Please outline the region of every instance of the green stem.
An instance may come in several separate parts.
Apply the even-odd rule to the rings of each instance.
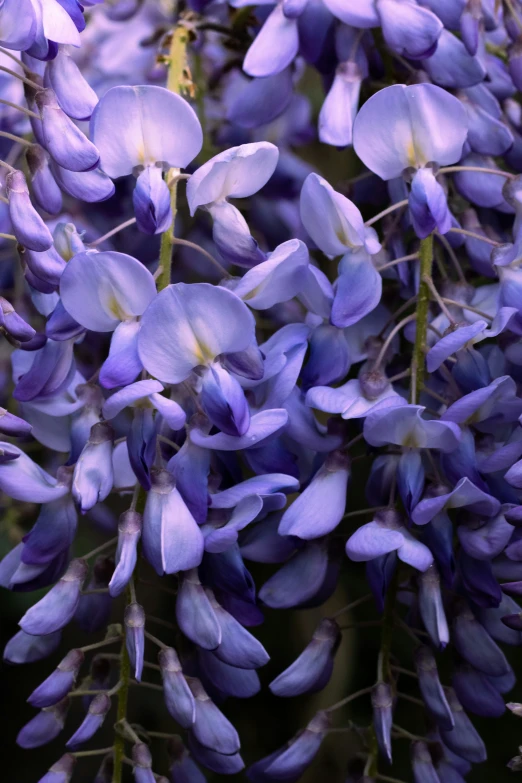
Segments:
[[[170,91],[179,95],[193,92],[193,86],[187,61],[187,47],[189,40],[189,31],[183,27],[179,26],[173,30],[168,55],[166,59],[168,74],[166,87]],[[175,222],[177,209],[177,187],[178,181],[176,176],[180,171],[174,168],[167,171],[166,182],[173,182],[170,186],[170,196],[172,216],[172,223],[170,228],[162,234],[160,247],[159,264],[162,270],[157,281],[158,292],[170,285]]]
[[[425,278],[431,278],[433,258],[433,235],[421,240],[419,253],[420,263],[420,282],[416,310],[416,330],[412,364],[411,403],[416,404],[424,382],[426,341],[430,295],[429,285],[425,282]]]

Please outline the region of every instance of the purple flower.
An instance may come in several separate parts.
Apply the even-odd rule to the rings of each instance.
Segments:
[[[411,565],[420,571],[425,571],[433,564],[433,557],[429,549],[409,532],[399,514],[392,510],[377,512],[373,521],[359,528],[348,540],[346,544],[346,552],[349,558],[355,561],[367,561],[395,551],[400,560]]]
[[[308,486],[290,506],[285,512],[281,520],[278,531],[280,535],[293,535],[306,540],[320,537],[332,531],[340,522],[344,513],[346,500],[346,494],[350,472],[350,465],[348,457],[340,452],[332,452],[327,458]]]
[[[35,635],[46,635],[61,629],[72,619],[77,608],[83,583],[87,575],[88,569],[87,564],[84,560],[76,559],[71,562],[65,574],[51,590],[38,602],[27,611],[20,621],[20,627],[27,633]]]

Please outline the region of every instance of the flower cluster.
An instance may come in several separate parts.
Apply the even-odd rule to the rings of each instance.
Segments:
[[[248,699],[262,689],[258,671],[270,658],[254,632],[267,611],[320,607],[334,597],[339,583],[364,568],[370,592],[331,612],[329,604],[303,652],[268,685],[277,698],[322,691],[342,657],[343,617],[372,599],[381,633],[375,680],[319,710],[288,743],[247,767],[251,783],[296,782],[311,764],[329,733],[351,731],[357,748],[345,780],[355,783],[394,780],[395,742],[410,740],[414,783],[462,783],[472,764],[485,761],[488,750],[468,714],[499,718],[516,677],[502,648],[522,640],[522,419],[522,107],[522,4],[517,0],[332,0],[191,0],[186,8],[153,0],[3,0],[0,4],[0,251],[3,261],[0,329],[4,339],[0,458],[0,490],[19,541],[0,563],[0,586],[12,591],[47,590],[24,614],[3,655],[8,664],[38,663],[58,650],[63,628],[74,621],[92,640],[69,651],[27,699],[38,712],[17,734],[21,748],[38,748],[64,732],[66,751],[39,783],[69,783],[84,756],[100,756],[96,783],[122,783],[128,764],[137,783],[202,783],[202,768],[227,776],[244,770],[239,733],[227,716],[226,698]],[[325,98],[318,115],[318,140],[333,147],[353,147],[358,174],[331,184],[294,150],[314,139],[313,111],[303,85],[315,70],[323,80]],[[126,706],[143,688],[159,691],[173,722],[173,734],[161,735],[131,720]],[[342,724],[340,709],[360,696],[373,714],[367,725]],[[403,698],[414,699],[424,716],[413,731],[394,719]],[[157,618],[148,610],[149,590],[169,594],[170,617]],[[102,543],[90,552],[78,550],[78,526],[101,530]],[[82,748],[104,724],[114,725],[111,748]],[[170,767],[160,770],[153,739],[167,740]],[[75,697],[81,697],[84,720],[70,727],[66,715]],[[249,562],[273,567],[267,582],[256,586]],[[398,635],[412,642],[408,661],[395,656]],[[417,696],[403,695],[403,677],[415,677]]]

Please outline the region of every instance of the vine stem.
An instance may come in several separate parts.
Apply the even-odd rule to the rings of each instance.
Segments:
[[[416,330],[412,364],[411,402],[415,404],[418,398],[424,382],[426,341],[430,295],[430,288],[426,280],[431,279],[433,259],[433,234],[421,240],[419,253],[420,261],[420,282],[416,310]]]
[[[433,258],[433,234],[421,241],[419,250],[420,268],[420,283],[415,312],[416,330],[414,349],[412,361],[411,388],[411,402],[415,404],[423,385],[425,370],[425,355],[430,295],[430,287],[427,281],[431,281]],[[393,683],[391,661],[391,654],[395,621],[395,608],[399,582],[398,568],[396,569],[387,592],[383,615],[380,651],[378,665],[378,680]],[[373,730],[370,736],[371,753],[367,765],[367,774],[378,778],[378,752],[376,746],[375,736]]]
[[[189,31],[181,25],[173,30],[168,55],[166,59],[168,74],[166,87],[169,91],[180,95],[190,89],[190,81],[187,60],[187,46],[189,39]],[[162,270],[157,281],[158,292],[170,285],[175,223],[177,208],[177,190],[179,169],[173,168],[167,172],[166,180],[169,184],[172,219],[171,227],[162,234],[160,247],[159,264]]]

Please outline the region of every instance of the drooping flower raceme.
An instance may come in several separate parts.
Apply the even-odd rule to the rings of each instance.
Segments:
[[[112,178],[133,174],[138,177],[132,200],[139,229],[148,234],[162,233],[169,228],[173,220],[170,202],[169,188],[162,178],[162,172],[169,168],[184,168],[195,158],[202,146],[202,131],[197,117],[190,105],[180,97],[161,87],[146,85],[137,87],[117,86],[108,91],[97,105],[91,120],[91,135],[100,152],[100,165],[104,172]],[[126,123],[123,139],[119,132],[122,120]]]
[[[428,236],[435,228],[444,234],[451,228],[452,220],[443,188],[436,179],[436,167],[456,163],[461,157],[468,127],[466,112],[459,101],[441,88],[431,84],[419,84],[410,86],[395,85],[377,93],[364,105],[356,118],[354,126],[354,147],[357,154],[369,169],[385,180],[392,180],[407,174],[412,176],[409,198],[410,215],[417,235],[422,238]]]
[[[39,592],[3,653],[8,664],[32,664],[40,674],[27,700],[35,712],[15,739],[21,749],[42,747],[62,733],[66,749],[39,781],[62,783],[84,776],[82,752],[99,760],[96,782],[123,783],[127,764],[138,783],[198,781],[242,772],[247,755],[253,761],[246,776],[263,783],[325,777],[321,745],[352,731],[342,779],[367,783],[383,778],[432,783],[460,781],[486,757],[488,744],[474,726],[474,716],[499,718],[518,674],[516,647],[521,645],[522,393],[520,242],[522,146],[519,3],[454,0],[290,0],[218,3],[194,0],[180,13],[173,3],[58,0],[0,1],[0,189],[2,396],[0,400],[1,587],[12,592]],[[261,701],[249,701],[269,683],[273,699],[285,699],[293,723],[291,697],[315,693],[316,705],[292,739],[272,730]],[[349,628],[365,650],[374,625],[377,650],[368,667],[347,668],[344,631]],[[371,710],[361,723],[343,723],[339,709],[357,696]],[[409,759],[395,745],[411,734],[408,709],[416,711]],[[6,756],[6,777],[20,779],[19,756]],[[242,699],[242,725],[230,722],[235,699]],[[287,610],[276,639],[270,629],[279,609]],[[269,681],[258,673],[278,651]],[[255,736],[242,726],[258,721],[267,729]],[[167,755],[156,746],[166,734]]]

